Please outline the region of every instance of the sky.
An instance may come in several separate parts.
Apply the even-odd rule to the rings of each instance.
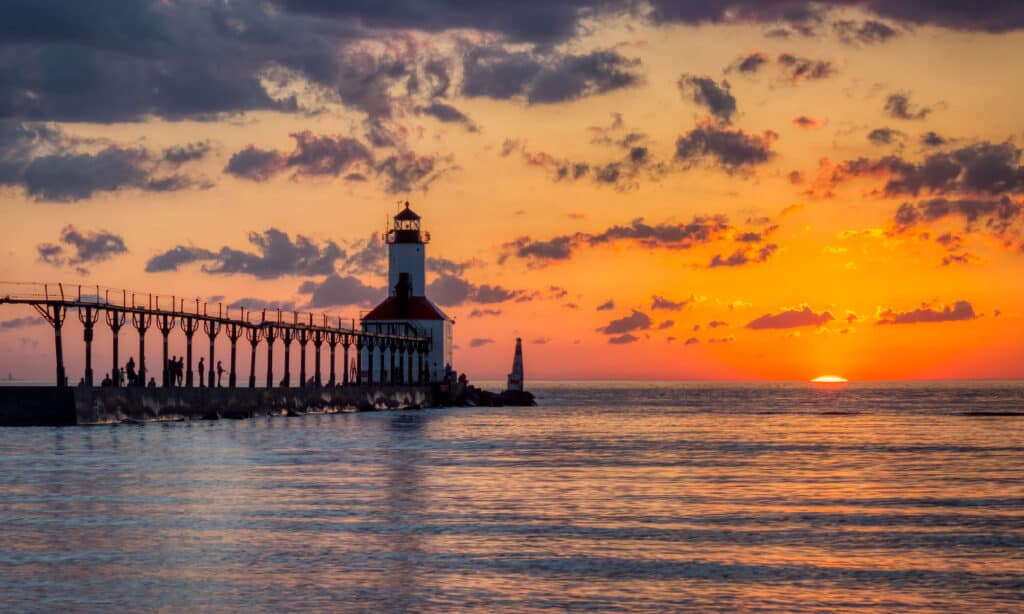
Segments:
[[[858,380],[1024,378],[1024,175],[1020,102],[1024,87],[1024,5],[1014,1],[582,0],[563,1],[125,0],[111,1],[7,0],[0,7],[0,295],[21,291],[16,282],[122,289],[205,301],[213,308],[301,311],[355,319],[385,297],[385,248],[378,239],[401,202],[409,201],[430,233],[427,295],[455,319],[455,368],[475,380],[502,379],[510,367],[516,337],[523,338],[527,379],[805,380],[827,373]],[[0,377],[53,378],[53,332],[30,308],[3,306],[0,310]],[[69,378],[82,375],[81,327],[72,314],[64,330]],[[109,362],[110,331],[100,326],[94,352],[100,375]],[[159,333],[148,333],[147,361],[159,359]],[[122,333],[122,358],[137,351],[135,333]],[[172,335],[172,353],[181,354],[184,335]]]

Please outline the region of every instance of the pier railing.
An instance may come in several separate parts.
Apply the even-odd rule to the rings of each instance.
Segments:
[[[119,385],[118,335],[121,328],[129,324],[138,331],[140,360],[138,374],[128,378],[145,385],[145,338],[147,330],[155,323],[163,338],[163,386],[175,386],[175,377],[168,365],[168,336],[179,326],[187,340],[187,367],[182,385],[193,386],[192,337],[201,328],[210,340],[208,381],[214,386],[215,339],[223,330],[231,342],[229,386],[234,387],[237,381],[236,346],[237,340],[245,336],[252,348],[249,387],[255,387],[255,355],[260,340],[266,343],[268,360],[267,386],[273,386],[273,344],[279,338],[284,345],[285,360],[283,386],[290,386],[290,344],[295,339],[302,348],[300,367],[300,385],[306,385],[305,345],[312,340],[315,350],[314,386],[321,386],[320,349],[325,341],[330,349],[330,386],[336,385],[335,348],[340,344],[343,348],[345,365],[340,383],[424,383],[429,376],[426,361],[432,339],[408,323],[395,323],[383,331],[364,331],[357,328],[355,319],[319,313],[277,309],[249,309],[237,303],[211,303],[199,298],[136,292],[97,285],[0,281],[0,304],[20,304],[33,306],[55,330],[56,369],[58,386],[66,385],[61,332],[68,310],[74,309],[83,325],[86,353],[85,384],[92,385],[91,345],[94,325],[103,317],[113,333],[113,368],[111,385]],[[363,349],[368,349],[369,365],[374,365],[374,349],[379,350],[379,382],[371,382],[373,369],[363,370]],[[348,350],[355,345],[357,364],[354,377],[350,378]],[[207,374],[199,373],[198,385],[203,386]],[[390,354],[390,372],[385,366],[385,352]],[[412,367],[415,356],[418,368]]]

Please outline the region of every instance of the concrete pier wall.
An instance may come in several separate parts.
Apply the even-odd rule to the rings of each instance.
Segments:
[[[431,388],[423,386],[352,386],[328,388],[253,389],[245,388],[92,388],[8,387],[0,388],[0,426],[50,426],[112,424],[124,422],[151,422],[190,419],[239,419],[270,415],[361,410],[415,408],[433,404]]]

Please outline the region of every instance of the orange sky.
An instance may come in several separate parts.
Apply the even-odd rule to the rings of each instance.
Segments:
[[[431,297],[456,319],[455,368],[478,380],[502,378],[510,366],[515,337],[523,337],[528,379],[650,379],[803,380],[831,372],[854,380],[1024,378],[1024,227],[1021,105],[1024,33],[906,22],[856,9],[828,13],[809,35],[777,33],[792,24],[772,18],[667,24],[624,13],[591,19],[551,47],[472,27],[379,30],[335,42],[341,66],[400,62],[404,73],[386,82],[387,115],[338,94],[299,70],[275,75],[273,57],[262,63],[261,86],[275,96],[298,91],[298,109],[243,109],[176,116],[153,105],[137,116],[76,118],[68,112],[5,111],[0,126],[49,127],[60,138],[8,141],[0,161],[1,280],[112,286],[230,303],[242,299],[277,301],[309,312],[312,288],[332,276],[380,289],[379,245],[363,251],[401,200],[409,200],[433,236],[427,254],[450,261]],[[0,377],[52,378],[52,331],[20,321],[35,312],[10,306],[0,308]],[[472,89],[466,58],[482,49],[528,54],[557,75],[508,96]],[[248,237],[273,229],[286,233],[290,248],[302,236],[323,264],[260,249]],[[886,40],[843,40],[837,22],[888,23]],[[81,375],[80,327],[72,316],[66,332],[69,377]],[[373,304],[364,294],[353,304],[316,305],[313,311],[356,317]],[[452,84],[444,94],[427,92],[430,59],[445,67]],[[180,245],[193,260],[160,270],[152,261]],[[99,328],[96,361],[106,371],[110,331]],[[619,64],[586,72],[596,50],[611,53]],[[373,122],[392,133],[391,145],[374,145],[367,132]],[[195,158],[174,163],[166,149],[192,145]],[[579,180],[556,175],[566,163],[588,165]],[[101,156],[106,149],[134,153],[131,162],[113,162]],[[122,357],[138,351],[131,331],[121,336]],[[319,141],[302,150],[291,135],[305,132]],[[161,189],[153,180],[187,177],[186,184]],[[158,359],[159,334],[148,336],[149,361]],[[408,165],[411,156],[433,168],[421,177]],[[584,88],[565,95],[560,87],[581,78]],[[758,58],[756,70],[739,70],[744,59]],[[224,257],[223,247],[249,264]],[[345,256],[329,256],[332,242]]]

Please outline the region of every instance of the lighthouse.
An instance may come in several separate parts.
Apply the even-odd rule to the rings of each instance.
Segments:
[[[511,392],[522,392],[524,389],[524,377],[523,362],[521,338],[517,338],[516,343],[512,370],[507,377],[507,390]]]
[[[388,253],[388,296],[362,319],[363,331],[425,337],[431,339],[426,368],[429,382],[442,381],[452,361],[453,320],[426,297],[426,247],[431,235],[421,230],[421,217],[406,203],[393,218],[391,227],[387,229],[384,236]],[[389,383],[395,381],[395,375],[386,369],[381,373],[382,361],[373,361],[368,348],[363,350],[362,370],[361,377],[364,381]],[[416,374],[420,372],[417,364]]]

